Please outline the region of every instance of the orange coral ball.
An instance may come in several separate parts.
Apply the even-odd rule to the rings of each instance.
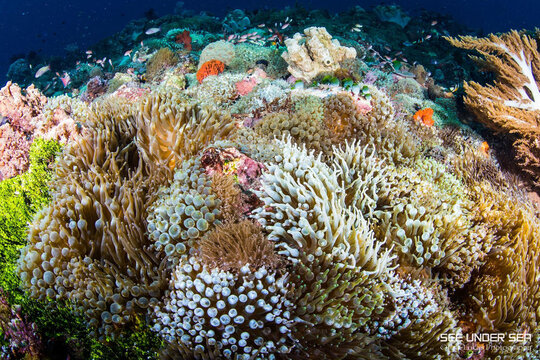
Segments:
[[[421,121],[424,125],[431,127],[433,124],[434,126],[434,121],[432,117],[434,112],[433,109],[429,108],[425,108],[418,111],[414,114],[413,119],[417,121]]]
[[[218,60],[213,59],[202,64],[196,75],[197,79],[200,83],[208,76],[213,75],[217,75],[223,72],[225,67],[224,63]]]

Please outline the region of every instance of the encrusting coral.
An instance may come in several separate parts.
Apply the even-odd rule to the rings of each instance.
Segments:
[[[524,171],[530,174],[536,186],[540,186],[540,54],[535,40],[526,34],[521,35],[515,30],[500,36],[492,35],[486,38],[476,38],[469,36],[462,37],[458,39],[446,38],[453,45],[462,48],[477,51],[482,57],[472,57],[481,66],[494,73],[495,77],[494,85],[483,86],[473,81],[464,84],[466,94],[464,101],[481,122],[498,133],[508,133],[515,134],[517,138],[514,144],[520,164]]]

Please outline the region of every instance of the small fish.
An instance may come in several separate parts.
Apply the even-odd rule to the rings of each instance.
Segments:
[[[71,80],[70,75],[66,72],[65,71],[62,77],[60,77],[60,79],[65,89],[68,85],[69,85]]]
[[[249,36],[246,34],[243,35],[239,38],[244,39],[245,39]]]
[[[242,43],[246,41],[248,39],[244,38],[242,38],[237,41],[238,43]]]
[[[423,39],[428,40],[433,36],[430,34],[429,34]]]
[[[87,54],[87,59],[89,59],[93,56],[90,54],[88,56]]]
[[[362,30],[363,25],[360,24],[356,24],[351,30],[351,31],[356,32],[361,32]]]
[[[114,68],[113,64],[111,59],[108,59],[108,61],[111,67]]]
[[[35,78],[39,78],[40,77],[44,74],[50,70],[50,65],[46,65],[48,66],[44,66],[39,69],[38,70],[35,75]]]
[[[433,26],[437,25],[438,21],[437,20],[433,20],[431,23],[431,26]]]
[[[144,43],[142,40],[140,43],[141,47],[145,46],[144,45]]]
[[[293,22],[291,21],[293,20],[288,17],[286,17],[285,22],[288,23]]]
[[[0,116],[0,126],[5,125],[3,124],[9,123],[10,119],[9,118],[4,116]]]
[[[257,25],[257,27],[261,28],[265,27],[265,24],[261,24]]]
[[[235,38],[237,36],[235,34],[231,34],[233,35],[229,35],[227,38],[227,41],[229,41]]]
[[[287,28],[290,24],[288,23],[286,23],[282,25],[281,28],[283,30]]]
[[[92,50],[88,50],[87,49],[86,54],[89,55],[93,54],[93,51]]]
[[[150,35],[155,34],[161,31],[161,28],[159,27],[155,27],[148,29],[145,33],[146,35]]]
[[[132,49],[127,51],[124,53],[124,56],[130,56],[130,54],[131,54],[133,50]]]

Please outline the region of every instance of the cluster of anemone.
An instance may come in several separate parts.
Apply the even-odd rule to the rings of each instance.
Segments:
[[[469,175],[477,167],[498,175],[496,163],[473,156],[464,138],[447,139],[451,136],[436,129],[425,130],[405,118],[397,118],[388,96],[371,86],[371,109],[360,108],[351,95],[333,94],[321,100],[312,89],[283,101],[277,114],[266,114],[253,128],[241,127],[224,109],[218,110],[196,101],[195,90],[228,78],[208,78],[192,92],[160,91],[143,98],[137,105],[103,103],[103,110],[91,108],[87,135],[66,151],[56,170],[52,204],[37,215],[31,227],[28,246],[24,250],[18,266],[23,284],[33,297],[73,301],[88,317],[89,324],[97,333],[111,335],[142,313],[165,341],[164,358],[304,359],[309,358],[452,359],[452,347],[464,345],[457,341],[441,344],[440,334],[456,340],[464,332],[506,331],[537,331],[536,307],[540,306],[540,289],[536,286],[540,221],[520,192],[504,182],[501,176]],[[256,164],[262,175],[243,182],[238,154]],[[231,147],[236,155],[223,161],[221,174],[209,166]],[[440,153],[453,155],[435,157],[436,147],[452,142],[459,144]]]

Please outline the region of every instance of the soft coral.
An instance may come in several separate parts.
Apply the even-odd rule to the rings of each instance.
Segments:
[[[176,35],[175,38],[175,42],[178,44],[183,44],[185,50],[190,51],[192,50],[192,39],[188,30],[184,30],[183,32]]]

